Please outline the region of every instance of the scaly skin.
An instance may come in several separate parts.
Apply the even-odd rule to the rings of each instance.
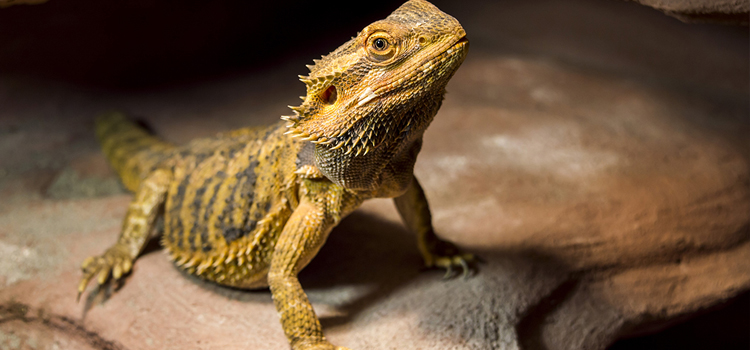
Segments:
[[[448,82],[465,57],[469,46],[463,29],[455,19],[423,0],[411,0],[387,17],[368,26],[352,39],[310,67],[310,74],[299,78],[308,85],[304,102],[280,123],[268,127],[241,129],[178,147],[156,139],[116,112],[97,120],[97,132],[105,153],[127,188],[135,192],[117,243],[100,256],[85,259],[78,291],[82,294],[91,278],[102,284],[129,272],[148,239],[158,215],[164,214],[163,244],[177,265],[194,275],[224,285],[243,288],[270,287],[286,335],[295,350],[345,349],[326,342],[319,322],[296,276],[318,252],[333,227],[365,200],[377,197],[393,198],[407,226],[416,233],[418,247],[427,267],[462,268],[466,274],[474,257],[460,252],[453,244],[438,239],[432,227],[429,208],[422,189],[412,172],[422,141],[422,135],[440,107]]]

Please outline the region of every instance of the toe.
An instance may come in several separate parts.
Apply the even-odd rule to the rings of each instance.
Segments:
[[[116,262],[112,270],[112,276],[115,280],[120,279],[121,275],[122,277],[123,270],[121,266],[122,262]]]
[[[82,262],[81,267],[84,271],[91,265],[94,263],[95,259],[96,258],[92,256],[87,258]]]
[[[106,282],[108,278],[110,273],[110,269],[108,268],[102,268],[101,270],[100,268],[97,278],[97,282],[99,285],[103,285]]]
[[[132,265],[132,261],[129,259],[125,259],[123,262],[123,268],[122,266],[123,273],[128,273],[131,271]]]

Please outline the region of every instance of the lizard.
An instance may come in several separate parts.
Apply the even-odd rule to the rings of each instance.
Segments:
[[[294,350],[346,350],[327,342],[318,319],[296,275],[309,263],[325,242],[332,228],[369,198],[393,198],[401,217],[417,239],[417,246],[426,266],[446,269],[449,275],[457,267],[467,276],[476,258],[435,235],[425,194],[413,171],[424,133],[441,106],[448,82],[465,59],[469,46],[465,31],[456,19],[424,0],[409,0],[384,19],[372,23],[334,51],[308,66],[309,74],[298,78],[307,86],[300,106],[289,106],[293,112],[272,126],[244,128],[194,140],[181,147],[160,139],[128,119],[123,113],[113,112],[97,118],[95,130],[107,158],[126,188],[135,193],[123,221],[118,241],[102,254],[83,260],[78,298],[94,278],[99,285],[119,280],[132,270],[133,264],[154,232],[157,219],[163,218],[161,243],[174,263],[188,273],[225,286],[251,289],[269,287],[286,337]]]

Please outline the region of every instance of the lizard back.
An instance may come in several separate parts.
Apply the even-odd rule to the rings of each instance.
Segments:
[[[299,166],[313,162],[311,148],[301,152],[307,143],[284,135],[284,122],[265,127],[240,129],[208,138],[198,139],[179,147],[160,140],[119,113],[112,113],[97,120],[97,133],[106,155],[127,188],[136,192],[147,174],[159,168],[169,169],[173,176],[164,205],[164,228],[162,242],[174,262],[190,273],[203,278],[231,286],[249,288],[264,286],[272,249],[286,221],[296,206],[297,177],[295,171]]]
[[[296,192],[298,187],[295,172],[303,142],[293,140],[283,134],[286,128],[281,123],[265,128],[247,128],[209,138],[196,140],[179,149],[166,165],[173,169],[174,178],[168,191],[164,211],[164,229],[163,242],[173,260],[192,274],[227,285],[249,288],[265,285],[265,279],[274,245],[285,223],[297,205]]]
[[[83,276],[77,290],[82,294],[92,277],[102,286],[110,275],[115,281],[130,272],[159,216],[165,217],[163,243],[173,260],[190,273],[221,284],[245,288],[269,286],[285,334],[294,350],[344,350],[325,340],[321,325],[297,275],[322,248],[333,228],[367,199],[379,197],[392,198],[406,225],[413,231],[426,266],[445,268],[450,276],[454,268],[461,268],[468,277],[473,256],[436,236],[426,197],[413,171],[424,133],[440,107],[447,84],[466,56],[469,40],[458,21],[424,0],[409,0],[385,19],[372,23],[334,51],[308,66],[310,73],[299,78],[308,88],[300,106],[290,106],[294,114],[281,117],[287,124],[238,130],[176,147],[156,139],[122,118],[101,124],[105,152],[135,196],[125,216],[118,241],[99,256],[88,257],[82,264]]]

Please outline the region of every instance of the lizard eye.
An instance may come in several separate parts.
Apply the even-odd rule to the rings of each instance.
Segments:
[[[389,45],[388,41],[382,38],[376,38],[373,42],[373,46],[375,50],[380,51],[384,51]]]
[[[396,53],[396,48],[395,41],[389,34],[382,32],[377,32],[370,36],[367,41],[367,50],[371,59],[377,62],[383,62],[393,57]]]

